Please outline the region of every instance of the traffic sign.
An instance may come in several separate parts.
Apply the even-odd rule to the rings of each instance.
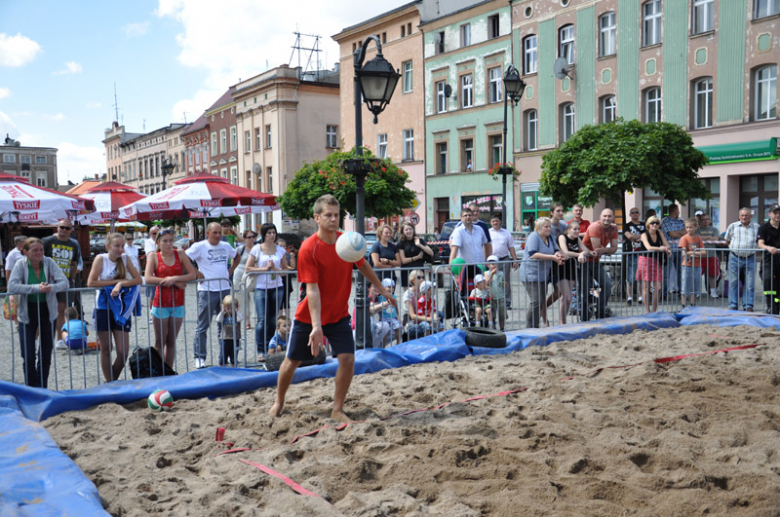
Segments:
[[[413,225],[417,225],[420,221],[420,218],[418,214],[416,213],[412,213],[414,214],[411,214],[410,220]]]
[[[418,199],[416,195],[415,198],[412,200],[411,207],[414,211],[415,210],[419,207],[421,203],[419,199]]]

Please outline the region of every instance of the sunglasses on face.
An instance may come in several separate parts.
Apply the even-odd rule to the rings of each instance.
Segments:
[[[59,226],[59,229],[70,230],[72,230],[72,227],[68,226]]]
[[[630,212],[631,215],[637,215],[640,213],[638,212]]]
[[[661,223],[657,222],[653,222],[649,223],[649,225],[658,225]]]

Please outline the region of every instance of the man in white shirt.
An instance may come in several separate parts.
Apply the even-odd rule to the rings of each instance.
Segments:
[[[210,223],[207,228],[206,236],[207,240],[193,244],[186,252],[188,256],[198,268],[198,279],[208,279],[198,284],[198,320],[194,344],[195,364],[196,368],[204,368],[207,355],[207,334],[212,318],[220,312],[223,298],[230,294],[230,286],[228,280],[228,272],[232,260],[236,255],[236,250],[226,242],[221,241],[222,237],[222,229],[219,223]]]
[[[24,243],[27,237],[22,235],[17,235],[14,239],[15,248],[11,250],[5,260],[5,271],[6,285],[8,285],[10,274],[16,262],[24,256],[22,251],[23,249]]]
[[[450,265],[456,257],[460,257],[467,263],[472,264],[481,263],[485,263],[487,258],[490,254],[491,245],[487,238],[487,232],[483,231],[480,227],[472,223],[473,214],[471,209],[466,208],[461,211],[461,223],[453,231],[450,240],[451,246]],[[466,274],[461,286],[461,291],[468,295],[469,289],[469,279],[473,279],[477,272],[476,265],[466,266]]]
[[[514,247],[515,242],[511,233],[506,229],[501,227],[502,219],[500,213],[494,213],[491,218],[491,228],[489,229],[491,240],[493,253],[498,259],[504,263],[499,265],[499,269],[504,272],[505,282],[505,291],[507,306],[511,308],[511,293],[510,268],[516,270],[519,264],[517,261],[516,251]],[[513,261],[510,266],[509,260]]]

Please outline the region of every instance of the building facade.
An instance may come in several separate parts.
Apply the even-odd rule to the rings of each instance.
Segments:
[[[373,116],[362,104],[363,135],[363,145],[380,158],[389,158],[408,173],[411,183],[407,186],[417,194],[416,206],[404,211],[404,218],[411,221],[418,220],[416,227],[418,234],[427,232],[425,185],[425,131],[423,111],[424,94],[422,34],[419,29],[421,1],[415,1],[361,23],[345,29],[332,38],[340,45],[341,93],[340,97],[341,135],[345,150],[355,146],[354,65],[354,53],[369,35],[375,35],[381,40],[383,56],[402,74],[390,102],[378,118],[378,124],[372,124]],[[372,41],[367,48],[364,63],[376,56],[376,45]],[[366,229],[372,232],[377,221],[367,213]],[[398,217],[389,222],[397,227],[400,221]]]
[[[491,168],[504,161],[503,127],[504,123],[504,96],[503,75],[512,61],[511,44],[512,27],[510,6],[506,2],[493,0],[481,2],[471,2],[464,6],[462,2],[444,2],[435,9],[423,1],[423,11],[439,17],[421,20],[420,28],[424,36],[424,84],[426,199],[426,218],[429,231],[440,231],[444,221],[458,217],[462,208],[473,202],[480,204],[480,218],[489,221],[490,213],[501,212],[502,184],[491,179],[487,173]],[[514,204],[514,186],[510,182],[507,191],[507,228],[516,227],[511,208]],[[514,133],[510,118],[507,138],[511,143]],[[506,161],[512,161],[510,151]]]
[[[514,119],[517,137],[513,140],[516,167],[522,171],[522,206],[516,208],[523,219],[547,214],[550,201],[538,194],[542,155],[566,141],[576,130],[586,125],[608,122],[618,117],[646,122],[665,121],[683,126],[692,136],[694,145],[710,157],[711,163],[698,173],[712,194],[712,200],[675,200],[684,204],[683,217],[701,208],[711,214],[714,224],[723,229],[737,218],[738,207],[747,206],[754,210],[754,220],[764,221],[768,205],[777,201],[780,165],[775,137],[779,136],[777,70],[780,54],[780,6],[777,1],[757,0],[564,0],[559,2],[528,0],[513,3],[514,60],[528,86]],[[626,195],[626,206],[657,209],[671,202],[647,190]],[[564,58],[568,66],[568,77],[556,79],[553,68],[557,58]],[[604,202],[591,210],[590,219],[602,209]]]
[[[186,175],[191,175],[209,171],[208,165],[209,157],[210,133],[208,119],[204,113],[198,119],[186,128],[182,130],[181,136],[184,147],[183,156],[180,162],[186,168]]]
[[[57,148],[31,147],[22,146],[20,142],[6,137],[0,146],[0,170],[6,174],[11,174],[27,179],[31,184],[56,190],[58,186],[57,169]]]
[[[183,129],[187,124],[174,123],[156,130],[130,138],[119,144],[121,150],[122,164],[122,176],[119,181],[136,188],[143,194],[151,195],[159,192],[169,185],[168,179],[163,177],[162,165],[168,154],[169,145],[167,140],[177,137]]]
[[[210,157],[208,165],[211,173],[226,179],[232,183],[238,185],[238,154],[239,156],[237,122],[235,110],[235,102],[232,96],[235,87],[230,87],[213,105],[206,110],[205,115],[209,124],[210,141],[209,145]]]
[[[321,160],[342,146],[339,122],[339,71],[324,71],[302,74],[300,69],[283,65],[236,84],[232,92],[232,100],[235,111],[238,143],[237,162],[237,185],[276,195],[282,194],[304,163]],[[285,217],[281,210],[268,213],[243,216],[243,227],[258,229],[262,222],[272,221],[281,232],[298,231],[300,222]],[[215,130],[212,126],[212,139]]]

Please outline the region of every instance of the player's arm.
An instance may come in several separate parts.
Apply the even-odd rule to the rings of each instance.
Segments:
[[[317,283],[306,283],[306,295],[310,316],[312,323],[312,332],[310,333],[309,344],[311,351],[313,357],[317,357],[323,345],[323,333],[321,319],[321,294]]]
[[[383,296],[395,307],[397,308],[397,301],[389,291],[384,287],[372,268],[367,261],[363,261],[363,264],[358,268],[361,273],[379,292]]]

